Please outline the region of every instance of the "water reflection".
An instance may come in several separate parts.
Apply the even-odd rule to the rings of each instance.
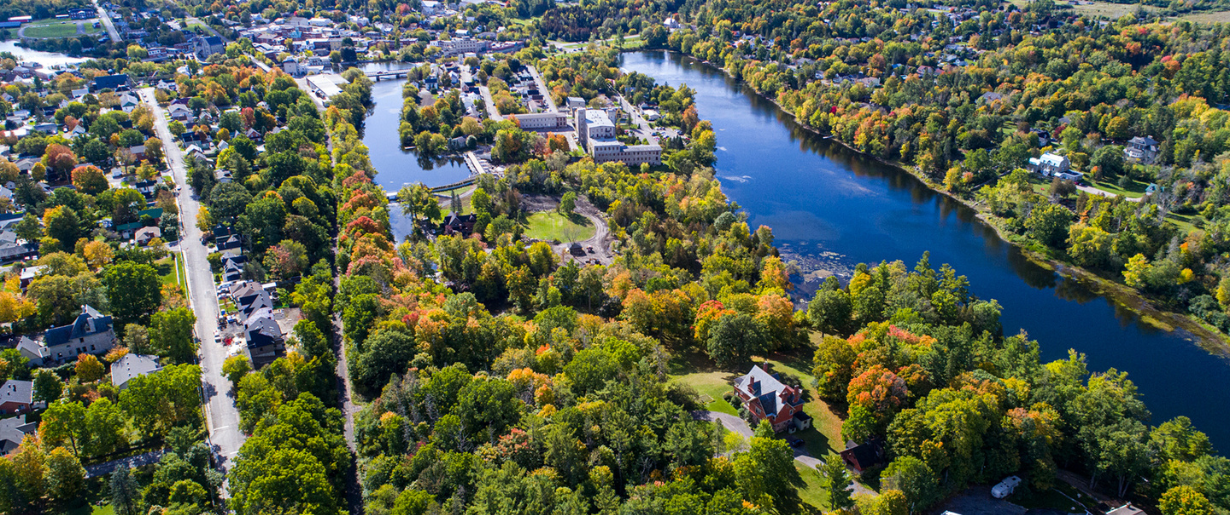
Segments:
[[[713,123],[718,145],[716,173],[727,196],[748,214],[750,226],[770,225],[785,258],[799,261],[805,275],[798,281],[805,296],[829,273],[846,279],[856,263],[900,259],[912,266],[925,250],[931,252],[931,264],[949,263],[970,280],[974,295],[997,299],[1004,308],[1003,324],[1006,334],[1023,330],[1040,342],[1043,360],[1064,358],[1069,348],[1087,354],[1089,370],[1100,371],[1113,367],[1129,373],[1158,422],[1186,414],[1217,444],[1230,447],[1230,410],[1207,410],[1208,406],[1230,406],[1230,362],[1223,355],[1211,355],[1194,343],[1186,332],[1166,332],[1143,322],[1138,314],[1096,293],[1096,289],[1078,280],[1065,278],[1033,262],[977,218],[977,212],[930,189],[912,175],[859,154],[800,127],[793,118],[717,70],[670,53],[646,52],[624,54],[622,68],[639,72],[676,87],[685,83],[696,92],[698,114]]]

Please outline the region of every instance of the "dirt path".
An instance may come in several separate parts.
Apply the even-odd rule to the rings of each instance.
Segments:
[[[615,240],[609,230],[602,212],[583,195],[577,195],[575,212],[587,218],[595,226],[595,234],[590,238],[578,242],[583,248],[593,247],[594,251],[583,256],[572,256],[568,251],[569,243],[565,242],[551,246],[556,253],[565,256],[565,260],[573,260],[582,263],[586,260],[592,259],[603,265],[610,265],[614,259],[614,254],[611,249],[611,243]],[[523,206],[527,213],[531,213],[555,210],[558,205],[559,199],[553,196],[536,194],[527,194],[522,198]]]

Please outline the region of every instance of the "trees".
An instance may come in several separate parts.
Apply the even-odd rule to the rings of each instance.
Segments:
[[[1068,235],[1072,214],[1065,207],[1055,204],[1045,203],[1034,207],[1029,216],[1024,223],[1031,236],[1036,240],[1046,245],[1059,248],[1063,245]]]
[[[47,453],[46,462],[47,468],[45,478],[48,494],[61,506],[71,506],[81,502],[80,496],[85,487],[86,472],[77,457],[60,446]]]
[[[127,322],[136,320],[143,315],[155,310],[161,304],[162,298],[157,271],[154,267],[130,261],[123,261],[107,269],[103,279],[108,288],[108,296],[112,311],[118,320]]]
[[[194,360],[198,345],[192,335],[192,328],[196,321],[196,316],[188,309],[183,307],[165,311],[161,311],[152,315],[149,333],[150,343],[160,354],[169,357],[177,363],[189,363]]]
[[[760,326],[751,316],[740,313],[722,317],[716,323],[711,331],[707,346],[709,354],[719,365],[727,368],[746,363],[754,354],[767,350],[767,341]]]
[[[86,408],[79,402],[58,401],[49,404],[47,409],[43,414],[39,429],[40,436],[49,444],[56,445],[65,442],[69,444],[74,454],[80,454],[80,443],[84,441],[86,426]]]
[[[1214,511],[1213,506],[1204,495],[1190,486],[1180,485],[1167,490],[1161,497],[1158,506],[1163,515],[1211,515]]]
[[[33,382],[34,396],[35,399],[50,404],[60,398],[63,388],[63,384],[53,371],[45,369],[40,369],[34,376]]]
[[[131,474],[127,465],[122,463],[110,475],[110,488],[112,505],[118,515],[137,515],[140,498],[140,491],[138,482]]]
[[[73,185],[77,190],[88,194],[95,195],[109,188],[109,184],[106,179],[104,172],[99,168],[93,165],[86,165],[73,168],[71,173],[71,177]]]
[[[47,237],[57,240],[60,245],[70,248],[81,235],[81,223],[76,211],[70,207],[64,206],[56,206],[44,211],[43,220],[44,230]]]
[[[137,428],[147,436],[162,435],[178,424],[198,421],[200,400],[197,390],[200,385],[200,368],[195,365],[171,365],[156,374],[137,377],[130,380],[128,388],[120,392],[120,407]]]
[[[241,380],[247,373],[251,371],[251,366],[247,358],[241,355],[228,357],[224,362],[223,367],[223,373],[227,376],[229,381],[231,381],[233,388],[237,388]]]
[[[938,488],[938,478],[926,463],[912,456],[902,456],[892,461],[881,474],[882,482],[885,488],[901,491],[911,504],[920,508],[928,506],[942,495]]]
[[[104,365],[93,355],[84,353],[79,355],[76,363],[75,370],[78,377],[82,382],[93,382],[102,378],[106,372]]]
[[[830,453],[826,458],[824,464],[818,470],[822,480],[822,484],[829,500],[829,508],[834,511],[853,507],[854,503],[851,496],[852,492],[848,488],[853,481],[846,469],[843,459],[837,454]]]

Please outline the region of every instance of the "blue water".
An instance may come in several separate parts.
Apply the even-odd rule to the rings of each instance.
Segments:
[[[934,267],[947,262],[970,280],[972,291],[981,298],[996,298],[1004,308],[1002,320],[1007,335],[1023,330],[1039,342],[1044,361],[1066,358],[1069,348],[1086,354],[1090,371],[1103,371],[1112,367],[1129,373],[1152,412],[1154,424],[1185,414],[1223,451],[1230,451],[1230,370],[1230,359],[1208,353],[1184,335],[1162,331],[1140,322],[1133,313],[1092,292],[1088,287],[1035,265],[976,218],[974,211],[931,190],[909,174],[862,156],[805,131],[777,107],[715,69],[674,54],[645,52],[624,54],[621,68],[641,72],[676,87],[684,83],[697,91],[696,102],[700,118],[712,121],[718,146],[716,173],[727,196],[749,214],[749,226],[770,225],[786,259],[797,259],[808,273],[820,270],[846,276],[856,263],[903,260],[911,267],[928,250]]]
[[[439,186],[452,183],[469,177],[469,171],[462,158],[421,158],[413,151],[405,150],[401,147],[398,129],[403,102],[401,91],[404,80],[380,81],[373,86],[373,100],[375,104],[364,124],[362,139],[369,148],[371,162],[378,172],[375,182],[390,192],[396,192],[403,186],[421,182],[430,186]]]

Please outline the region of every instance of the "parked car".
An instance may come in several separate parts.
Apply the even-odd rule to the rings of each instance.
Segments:
[[[801,439],[794,436],[787,436],[786,440],[791,447],[803,447],[806,443]]]
[[[1021,483],[1021,479],[1017,476],[1010,476],[993,487],[991,492],[994,498],[1002,499],[1011,495],[1016,487]]]

